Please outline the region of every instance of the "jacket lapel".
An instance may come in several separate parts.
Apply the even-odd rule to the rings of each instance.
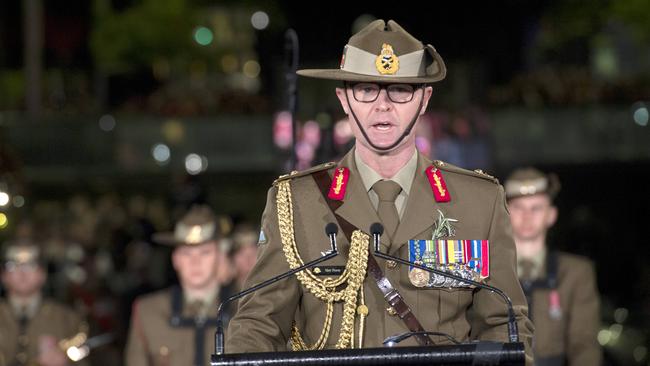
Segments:
[[[370,227],[373,223],[380,221],[375,209],[373,207],[362,181],[354,160],[354,148],[339,162],[339,167],[347,167],[350,171],[350,177],[348,181],[345,197],[342,204],[336,211],[337,214],[365,233],[369,233]],[[381,240],[382,251],[386,251],[389,246],[389,241],[388,237],[384,235]]]
[[[406,244],[408,240],[413,239],[419,234],[432,227],[437,215],[437,204],[434,198],[432,191],[425,174],[425,169],[431,165],[431,162],[418,152],[418,163],[417,168],[405,210],[398,227],[395,236],[394,244],[390,247],[390,253],[393,254],[398,251],[400,247]]]

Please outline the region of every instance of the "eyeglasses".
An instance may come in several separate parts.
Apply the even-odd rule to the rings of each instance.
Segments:
[[[38,269],[38,264],[33,262],[24,263],[20,263],[12,261],[8,261],[4,263],[4,270],[7,272],[14,272],[18,271],[29,272],[36,271],[34,270]]]
[[[410,84],[394,84],[382,85],[374,83],[357,83],[351,85],[354,98],[359,102],[366,103],[374,102],[378,97],[382,89],[386,90],[389,100],[395,103],[405,103],[410,102],[413,98],[414,93],[416,89],[422,87],[419,85],[415,86]]]

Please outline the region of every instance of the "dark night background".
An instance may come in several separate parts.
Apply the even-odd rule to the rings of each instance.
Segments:
[[[278,142],[280,112],[287,109],[285,30],[293,28],[299,37],[299,66],[337,68],[340,54],[356,23],[373,18],[393,19],[421,41],[433,44],[448,64],[448,78],[436,85],[423,138],[428,141],[429,155],[471,169],[480,168],[502,180],[516,167],[530,164],[559,175],[563,187],[556,201],[561,216],[550,234],[551,245],[595,260],[602,299],[602,338],[609,365],[650,365],[647,351],[650,322],[650,272],[647,268],[650,204],[646,178],[650,165],[650,131],[647,126],[650,89],[650,27],[645,19],[650,9],[647,1],[563,1],[353,2],[164,0],[24,1],[11,0],[0,3],[0,189],[22,198],[0,208],[8,223],[0,224],[0,240],[22,233],[24,222],[41,235],[81,245],[91,258],[107,252],[118,272],[140,268],[119,251],[135,240],[147,240],[149,231],[167,229],[177,213],[192,202],[208,202],[232,222],[258,222],[272,178],[287,171],[290,152]],[[297,119],[302,127],[315,120],[320,132],[318,144],[311,147],[303,162],[308,165],[338,158],[351,142],[336,140],[336,123],[343,117],[334,95],[335,83],[299,80]],[[174,280],[165,261],[166,272],[143,284],[112,283],[85,262],[89,285],[65,278],[51,285],[53,295],[73,304],[79,286],[88,288],[87,297],[126,299]],[[43,28],[39,85],[28,84],[26,24],[41,19]],[[200,25],[211,29],[215,41],[202,48],[193,36]],[[261,9],[271,18],[267,29],[252,29],[250,16]],[[183,158],[194,152],[204,158],[201,171],[190,173]],[[123,321],[129,305],[112,300],[115,322]],[[160,143],[171,151],[171,157],[155,162],[151,154]],[[27,2],[43,5],[43,18],[27,14]],[[30,107],[28,101],[35,88],[42,91],[36,107]],[[119,218],[102,221],[102,213],[120,211]],[[120,343],[108,353],[119,354]],[[125,323],[112,330],[124,331]]]

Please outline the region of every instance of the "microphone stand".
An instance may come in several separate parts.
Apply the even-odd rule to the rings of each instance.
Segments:
[[[336,235],[338,228],[335,224],[329,223],[326,227],[326,232],[330,240],[331,249],[323,256],[277,276],[271,278],[259,284],[231,296],[224,301],[220,303],[217,313],[217,322],[215,336],[215,355],[221,355],[225,354],[223,321],[222,321],[224,305],[228,304],[233,301],[241,298],[264,287],[268,286],[301,271],[314,266],[320,263],[338,256],[338,252],[336,240]]]
[[[401,258],[387,254],[381,252],[379,248],[379,242],[383,227],[379,224],[376,223],[371,226],[371,230],[375,249],[374,255],[385,260],[391,260],[406,265],[421,269],[422,270],[469,284],[481,288],[483,288],[499,295],[505,300],[508,308],[508,333],[510,342],[519,342],[518,327],[515,316],[511,299],[501,290],[495,287],[472,280],[463,278],[459,276],[443,271],[417,264]],[[379,225],[379,228],[374,225]]]

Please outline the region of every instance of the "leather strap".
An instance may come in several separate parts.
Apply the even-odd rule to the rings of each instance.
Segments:
[[[369,252],[368,261],[368,271],[372,277],[388,303],[396,312],[399,317],[411,332],[423,332],[424,330],[421,324],[412,312],[409,306],[405,303],[404,299],[398,291],[384,275],[373,254]],[[331,182],[331,178],[326,169],[311,174],[313,177],[330,209],[334,215],[341,229],[349,241],[351,241],[352,232],[356,229],[353,225],[336,213],[336,209],[338,209],[342,203],[341,201],[332,200],[328,198],[328,193]],[[433,344],[430,338],[424,335],[414,335],[418,343],[423,346]]]

